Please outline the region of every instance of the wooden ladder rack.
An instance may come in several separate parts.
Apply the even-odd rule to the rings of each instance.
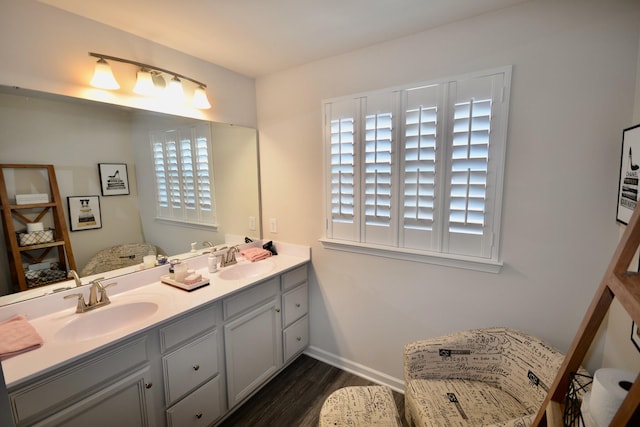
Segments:
[[[52,250],[57,249],[57,260],[60,270],[64,271],[64,277],[41,284],[43,285],[66,279],[67,270],[76,268],[64,214],[63,204],[59,193],[55,171],[52,165],[16,164],[0,164],[0,202],[2,209],[2,221],[12,282],[16,291],[23,291],[39,285],[30,285],[25,274],[23,263],[34,264],[40,263],[49,255]],[[10,203],[5,177],[5,169],[23,169],[46,170],[48,180],[50,201],[45,203],[17,204]],[[54,228],[54,241],[21,246],[16,232],[15,221],[25,224],[40,222],[50,213]],[[35,218],[31,219],[27,216],[36,214]]]
[[[534,421],[533,426],[560,426],[564,424],[562,407],[569,385],[569,374],[577,371],[590,347],[601,324],[605,317],[614,298],[617,298],[625,310],[636,323],[640,325],[640,273],[627,271],[640,244],[640,209],[635,209],[628,225],[612,258],[594,298],[580,326],[577,334],[562,364],[546,398]],[[610,425],[615,426],[640,426],[640,374],[632,386]]]

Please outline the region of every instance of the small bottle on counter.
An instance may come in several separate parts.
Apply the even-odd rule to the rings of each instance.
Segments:
[[[217,271],[217,267],[218,257],[211,253],[208,257],[208,270],[210,273],[214,273]]]

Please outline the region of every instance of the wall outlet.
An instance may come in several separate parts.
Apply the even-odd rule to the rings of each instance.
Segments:
[[[254,216],[250,216],[249,219],[249,230],[254,231],[256,230],[256,219]]]
[[[277,233],[277,219],[275,218],[270,218],[269,220],[270,232],[273,233]]]

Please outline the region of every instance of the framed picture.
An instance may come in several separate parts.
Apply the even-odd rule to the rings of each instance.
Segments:
[[[71,231],[78,231],[102,228],[99,196],[67,196],[69,216],[69,222]]]
[[[618,197],[617,216],[617,221],[624,224],[628,224],[634,209],[638,201],[638,197],[640,168],[640,124],[623,130],[623,135]]]
[[[633,321],[632,320],[631,336],[631,340],[635,346],[638,351],[640,351],[640,333],[638,329],[638,325]]]
[[[102,163],[98,164],[100,177],[102,196],[126,195],[130,194],[127,169],[127,165],[123,163]]]

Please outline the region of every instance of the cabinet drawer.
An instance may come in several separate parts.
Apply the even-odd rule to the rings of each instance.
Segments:
[[[176,401],[211,377],[218,373],[219,368],[218,363],[218,332],[214,331],[171,353],[163,358],[163,364],[165,380],[165,394],[167,405],[169,405]]]
[[[224,319],[227,320],[248,310],[272,298],[279,293],[279,278],[275,277],[261,284],[255,286],[247,290],[223,300],[223,305]]]
[[[287,326],[304,315],[308,313],[308,287],[306,283],[286,293],[283,299],[284,326]]]
[[[305,316],[284,330],[284,358],[285,362],[294,356],[308,346],[309,342],[308,316]]]
[[[167,421],[168,427],[184,427],[209,426],[222,415],[221,396],[222,398],[220,376],[217,376],[196,390],[184,399],[169,409],[167,411]]]
[[[97,356],[91,356],[91,359],[74,364],[72,368],[66,369],[58,373],[48,376],[44,380],[10,393],[10,399],[15,421],[20,422],[54,407],[71,403],[85,397],[103,383],[114,380],[133,369],[147,362],[148,358],[146,346],[146,338],[143,337]]]
[[[207,330],[214,329],[216,322],[216,305],[212,305],[204,309],[176,321],[167,326],[160,329],[161,350],[164,352],[177,345],[181,344]]]
[[[295,269],[285,273],[282,276],[282,281],[283,289],[286,291],[302,283],[307,281],[308,273],[308,265],[306,264]]]

